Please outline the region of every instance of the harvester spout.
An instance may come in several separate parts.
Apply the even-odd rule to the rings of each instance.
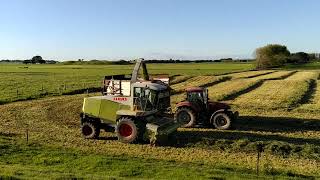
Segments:
[[[149,79],[149,75],[147,70],[146,65],[143,60],[145,59],[142,58],[137,60],[136,59],[136,63],[132,73],[131,83],[132,81],[132,83],[137,82],[139,71],[141,66],[142,66],[143,72],[143,77],[145,81],[148,81]]]

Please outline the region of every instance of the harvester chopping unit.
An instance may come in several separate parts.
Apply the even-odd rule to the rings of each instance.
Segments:
[[[85,138],[98,138],[101,129],[108,131],[114,131],[118,138],[118,140],[124,143],[131,143],[141,141],[148,141],[152,144],[156,143],[164,139],[167,139],[169,134],[174,133],[181,124],[166,116],[165,112],[170,106],[170,89],[168,85],[159,80],[149,80],[149,77],[145,63],[139,59],[135,66],[131,77],[127,77],[123,75],[106,76],[104,80],[103,95],[95,97],[89,97],[84,99],[83,107],[83,111],[81,114],[81,129],[82,133]],[[143,78],[138,78],[139,70],[142,65],[143,72]]]

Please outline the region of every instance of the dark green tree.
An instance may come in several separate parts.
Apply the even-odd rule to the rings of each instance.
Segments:
[[[294,63],[299,64],[308,63],[310,61],[310,57],[307,53],[303,52],[299,52],[291,54],[290,59],[289,57],[288,63]]]
[[[256,60],[256,68],[259,69],[266,69],[270,68],[277,67],[284,65],[287,61],[290,55],[290,53],[286,46],[281,45],[277,44],[270,44],[268,45],[263,47],[257,48],[255,52]]]
[[[32,63],[35,64],[39,63],[40,64],[44,64],[47,62],[44,60],[43,59],[41,56],[34,56],[31,60]]]

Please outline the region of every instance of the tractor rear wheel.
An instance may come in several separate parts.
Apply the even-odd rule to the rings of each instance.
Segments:
[[[119,141],[125,143],[132,143],[136,141],[137,141],[138,137],[138,128],[134,122],[131,118],[128,118],[124,117],[126,118],[121,118],[118,122],[116,126],[115,131]]]
[[[216,129],[225,130],[230,129],[231,125],[231,119],[228,114],[221,112],[222,113],[218,113],[214,116],[213,120],[213,124]]]
[[[99,123],[89,122],[84,122],[83,124],[82,122],[81,128],[82,136],[83,134],[84,138],[89,139],[97,139],[99,136],[100,132],[100,128],[98,124]]]
[[[193,127],[195,125],[196,121],[196,116],[192,110],[188,108],[182,107],[183,108],[179,108],[176,112],[174,116],[174,118],[177,122],[181,122],[185,123],[180,127],[190,128],[188,127]]]

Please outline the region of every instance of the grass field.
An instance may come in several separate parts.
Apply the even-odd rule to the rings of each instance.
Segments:
[[[173,76],[171,81],[176,81],[172,87],[181,92],[189,84],[208,86],[210,99],[215,100],[225,100],[231,104],[234,109],[240,111],[240,117],[234,124],[234,129],[225,131],[208,128],[179,128],[177,135],[177,143],[168,146],[154,147],[147,144],[124,144],[117,142],[114,134],[103,132],[99,140],[86,140],[82,138],[79,129],[79,115],[84,97],[97,95],[89,94],[69,95],[45,98],[37,100],[16,102],[0,105],[0,168],[0,175],[4,178],[30,178],[41,179],[54,178],[69,179],[74,178],[97,179],[129,178],[138,179],[149,178],[162,179],[266,179],[320,179],[320,115],[318,110],[320,94],[318,78],[319,71],[294,70],[254,71],[221,75],[215,72],[209,77],[206,71],[200,76],[189,72],[186,68],[184,73],[180,76]],[[177,102],[184,99],[184,93],[179,93],[172,96],[172,107]],[[259,163],[259,171],[257,175],[257,147],[263,147]],[[214,81],[220,78],[227,78],[220,81]],[[176,74],[171,68],[171,75]]]
[[[101,83],[105,75],[124,74],[132,74],[133,65],[24,65],[20,64],[16,65],[4,64],[0,64],[0,104],[3,103],[26,99],[34,99],[45,96],[56,95],[70,94],[77,92],[93,89],[98,89],[101,87]],[[246,71],[253,68],[252,64],[246,63],[212,63],[208,64],[198,63],[192,63],[188,64],[147,64],[149,73],[154,74],[168,74],[172,76],[178,74],[192,76],[209,74],[214,75],[240,71]]]
[[[159,178],[172,176],[182,178],[197,176],[204,178],[215,177],[238,177],[255,179],[256,155],[255,148],[258,143],[265,143],[266,151],[263,155],[260,175],[273,176],[285,176],[289,175],[295,177],[306,176],[319,176],[319,168],[318,149],[319,141],[315,140],[319,137],[319,132],[307,126],[297,127],[293,125],[286,126],[282,125],[272,125],[271,119],[263,122],[268,125],[254,129],[261,118],[251,122],[253,117],[248,115],[243,117],[236,130],[228,131],[219,131],[212,129],[180,129],[178,136],[178,146],[154,147],[147,145],[128,145],[117,142],[113,134],[104,133],[101,140],[84,140],[79,133],[78,116],[80,112],[83,95],[74,95],[33,101],[19,102],[0,106],[0,112],[2,139],[6,143],[1,147],[9,149],[7,155],[0,157],[1,161],[2,173],[7,176],[14,176],[31,177],[36,175],[40,178],[47,177],[63,177],[67,176],[84,177],[114,176],[119,177],[146,178],[150,176],[149,165],[153,168],[160,168],[159,173],[154,177]],[[305,128],[308,132],[303,133],[297,128]],[[16,144],[18,148],[13,148],[10,144]],[[28,129],[28,143],[25,135]],[[134,163],[142,161],[139,167]],[[170,171],[162,167],[163,165],[169,167]],[[279,117],[278,121],[287,121]],[[38,171],[29,171],[34,167]],[[34,163],[27,165],[28,160]],[[76,166],[76,168],[69,169],[70,166]],[[318,121],[311,123],[319,125]],[[199,175],[198,169],[203,169]],[[123,170],[124,166],[130,170]],[[104,175],[103,171],[109,172]]]

